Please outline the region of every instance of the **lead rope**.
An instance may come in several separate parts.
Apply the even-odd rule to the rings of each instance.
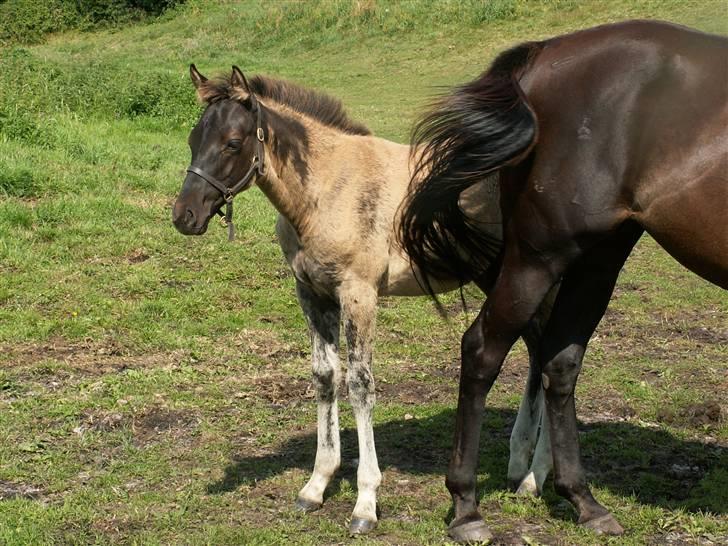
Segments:
[[[235,237],[235,230],[234,225],[232,219],[233,206],[232,205],[232,200],[226,201],[226,210],[224,220],[228,230],[228,242],[232,242]]]

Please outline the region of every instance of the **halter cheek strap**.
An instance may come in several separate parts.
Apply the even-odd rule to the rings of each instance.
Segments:
[[[200,168],[191,165],[187,168],[187,172],[197,175],[218,190],[224,197],[226,209],[224,215],[219,208],[216,213],[222,217],[222,222],[228,229],[228,241],[234,240],[235,232],[232,219],[233,207],[233,200],[236,195],[249,188],[255,179],[255,175],[263,176],[265,172],[264,143],[264,132],[262,128],[261,108],[255,96],[251,93],[252,110],[256,115],[256,150],[249,169],[240,180],[230,187]]]

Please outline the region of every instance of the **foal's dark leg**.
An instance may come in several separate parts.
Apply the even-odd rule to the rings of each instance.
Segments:
[[[642,232],[637,226],[625,224],[615,236],[595,247],[570,267],[563,280],[542,340],[541,360],[544,364],[544,382],[547,412],[549,417],[554,464],[554,481],[557,492],[569,499],[577,509],[580,523],[606,534],[621,534],[623,529],[610,513],[594,499],[587,484],[580,457],[574,399],[574,389],[586,347],[608,304],[620,269]]]
[[[479,315],[464,335],[461,348],[462,360],[454,448],[447,475],[446,484],[453,498],[454,517],[449,529],[450,536],[458,542],[473,542],[490,540],[491,534],[477,510],[476,493],[476,473],[479,449],[479,441],[485,398],[499,372],[506,354],[528,323],[560,274],[558,266],[541,262],[537,256],[529,254],[527,248],[507,249],[499,277]]]

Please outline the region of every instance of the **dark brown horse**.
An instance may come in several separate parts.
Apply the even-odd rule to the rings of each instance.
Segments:
[[[458,541],[486,540],[490,534],[476,508],[475,475],[484,399],[500,371],[505,356],[555,283],[562,282],[538,351],[550,425],[556,490],[575,504],[581,523],[603,533],[618,534],[623,530],[609,512],[592,497],[581,466],[574,403],[574,388],[587,344],[604,312],[624,262],[644,230],[685,266],[720,287],[728,287],[728,40],[662,22],[634,21],[594,28],[549,40],[522,44],[500,55],[486,73],[443,98],[415,129],[415,143],[427,147],[418,163],[402,221],[400,239],[415,265],[431,275],[466,278],[486,266],[498,251],[500,265],[490,295],[474,323],[463,336],[461,377],[454,448],[446,483],[455,503],[450,535]],[[493,171],[499,170],[504,240],[502,247],[489,243],[457,206],[460,193]]]

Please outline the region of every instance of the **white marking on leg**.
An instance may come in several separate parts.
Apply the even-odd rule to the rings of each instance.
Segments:
[[[303,310],[309,324],[312,348],[312,369],[317,401],[317,448],[313,472],[308,482],[299,493],[298,498],[314,506],[322,504],[324,491],[340,465],[340,442],[337,397],[338,386],[340,379],[340,365],[338,352],[339,344],[339,329],[340,313],[337,307],[321,308],[305,287],[297,286],[297,290]]]
[[[357,474],[358,497],[352,516],[352,521],[358,519],[376,522],[376,493],[381,481],[381,473],[379,469],[374,440],[372,413],[375,403],[375,391],[373,375],[371,370],[372,352],[376,311],[377,295],[375,290],[368,286],[360,286],[343,295],[342,300],[349,361],[347,373],[347,380],[349,391],[349,398],[356,422],[359,448],[359,464]]]
[[[534,494],[539,495],[543,489],[543,485],[553,466],[549,428],[548,414],[545,410],[545,399],[542,389],[541,394],[542,416],[537,445],[530,469],[530,475],[532,475],[537,490]]]
[[[526,476],[521,482],[516,491],[516,494],[523,495],[538,496],[539,490],[533,472],[529,471]]]
[[[510,439],[510,453],[508,469],[508,478],[511,483],[520,483],[525,479],[528,471],[530,458],[537,444],[539,424],[543,413],[543,393],[541,389],[536,390],[533,381],[540,381],[539,374],[530,371],[519,410]],[[535,396],[530,395],[535,392]]]
[[[338,355],[336,355],[336,367],[323,369],[322,361],[319,361],[319,366],[314,365],[314,375],[317,388],[317,448],[313,472],[309,481],[299,493],[299,497],[313,503],[319,504],[323,503],[323,494],[328,484],[340,466],[340,442],[338,412],[338,406],[336,397],[339,378],[338,367]],[[329,364],[332,358],[329,354]]]
[[[357,474],[358,497],[351,517],[376,521],[376,493],[381,481],[381,473],[379,469],[374,440],[372,416],[375,402],[374,384],[371,372],[366,366],[350,366],[348,373],[349,396],[357,426],[357,432],[359,448],[359,462]]]
[[[550,440],[545,422],[545,399],[543,389],[543,381],[538,358],[540,340],[549,317],[558,291],[558,285],[550,290],[523,336],[529,352],[529,373],[523,397],[511,437],[508,477],[511,484],[520,483],[517,492],[539,494],[545,479],[551,467]],[[534,461],[529,469],[529,460],[534,453]]]

